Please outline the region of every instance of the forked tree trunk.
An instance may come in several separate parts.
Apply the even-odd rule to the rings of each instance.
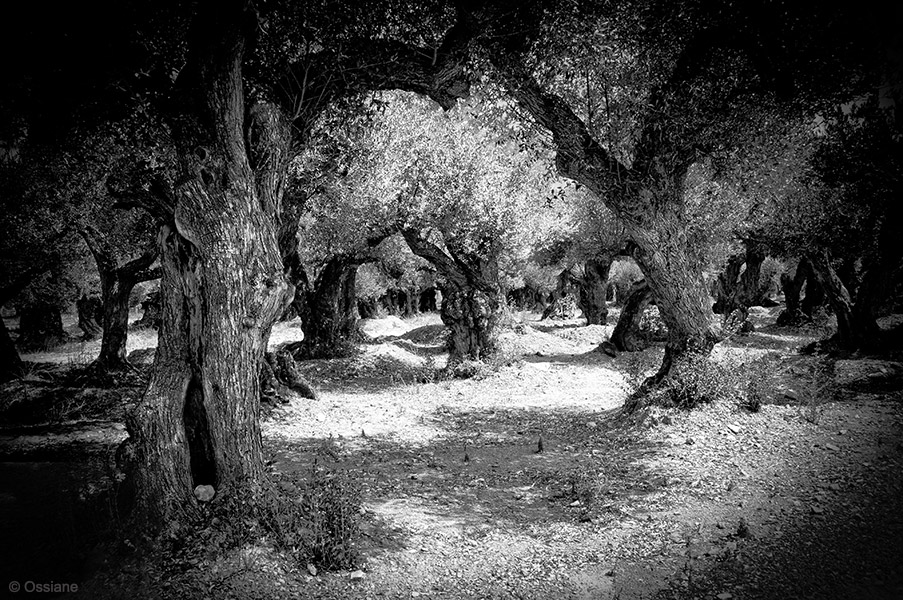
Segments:
[[[116,253],[102,232],[91,226],[85,226],[80,232],[95,260],[101,284],[102,318],[103,334],[99,356],[94,363],[94,368],[101,372],[124,371],[132,368],[127,359],[126,349],[128,336],[129,301],[130,295],[135,286],[140,282],[152,280],[160,276],[159,270],[148,270],[157,257],[158,251],[155,242],[139,257],[119,265]]]
[[[803,257],[799,261],[795,270],[793,276],[786,273],[782,274],[780,280],[781,286],[785,301],[785,309],[778,315],[777,322],[778,325],[794,325],[800,323],[804,317],[801,308],[800,300],[803,287],[810,273],[810,268],[807,260]]]
[[[0,383],[4,383],[13,379],[20,378],[23,372],[21,360],[15,345],[11,338],[4,319],[0,318]]]
[[[608,310],[607,306],[608,284],[608,278],[611,266],[611,259],[597,259],[586,261],[583,271],[583,277],[577,282],[578,288],[578,303],[587,321],[587,325],[603,325],[607,323]]]
[[[641,318],[652,297],[650,288],[644,279],[633,284],[628,294],[618,321],[612,334],[610,340],[617,350],[630,352],[642,350],[643,346],[639,331]]]
[[[20,310],[20,317],[18,347],[26,351],[43,351],[55,348],[66,342],[68,337],[63,327],[61,311],[57,305],[44,301],[37,301],[24,306]]]

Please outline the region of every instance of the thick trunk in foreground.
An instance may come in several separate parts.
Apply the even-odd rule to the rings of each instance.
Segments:
[[[608,278],[611,266],[611,259],[602,260],[587,260],[583,270],[583,276],[578,283],[578,303],[587,321],[587,325],[603,325],[607,323],[608,310],[606,301],[608,293]]]
[[[22,363],[15,345],[10,336],[4,320],[0,317],[0,383],[4,383],[21,376],[23,372],[22,367]]]
[[[668,329],[668,338],[663,376],[671,366],[668,361],[690,349],[708,352],[721,336],[711,308],[712,303],[700,273],[691,263],[687,247],[686,224],[682,206],[677,200],[662,204],[649,215],[649,221],[642,228],[628,223],[628,233],[636,244],[634,257],[645,277],[660,313]]]
[[[39,301],[25,306],[20,309],[20,317],[18,347],[26,351],[45,351],[60,346],[68,340],[68,336],[63,328],[61,310],[55,304],[43,301]]]
[[[192,491],[196,485],[212,485],[218,493],[241,493],[253,498],[263,472],[262,444],[259,424],[260,370],[272,324],[285,308],[290,288],[282,277],[281,261],[272,231],[241,196],[230,195],[225,199],[235,211],[229,219],[192,231],[193,243],[171,228],[165,228],[163,240],[161,295],[163,306],[163,319],[153,373],[145,395],[128,422],[134,453],[138,513],[148,524],[160,526],[179,525],[198,508]],[[191,191],[202,208],[206,192],[198,186]],[[236,248],[235,252],[224,252],[223,248]]]
[[[631,352],[644,349],[640,335],[639,328],[641,318],[652,297],[650,288],[644,279],[634,283],[628,294],[616,326],[609,339],[618,351],[626,351]]]

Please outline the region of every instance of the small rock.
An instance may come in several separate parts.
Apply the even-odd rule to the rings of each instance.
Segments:
[[[586,427],[589,428],[593,429],[597,427],[597,423],[593,421],[590,421],[586,423]]]
[[[822,514],[825,510],[821,507],[816,505],[811,507],[811,512],[814,514]]]
[[[352,571],[349,575],[349,578],[353,580],[360,580],[364,578],[365,577],[365,573],[363,571],[359,570],[354,570],[356,571]]]
[[[825,443],[825,448],[829,450],[834,451],[836,452],[840,450],[840,448],[834,444],[828,443],[826,445]]]
[[[307,564],[307,569],[308,573],[312,576],[316,576],[318,571],[314,565],[310,563]]]
[[[685,443],[687,445],[691,445],[695,443],[693,438],[691,437],[687,437]]]
[[[215,496],[216,492],[213,486],[207,485],[198,485],[194,490],[194,494],[199,502],[208,502],[212,500]]]
[[[732,594],[728,592],[724,592],[717,595],[718,600],[729,600],[733,598]]]
[[[662,424],[671,425],[673,422],[672,417],[668,415],[664,415],[661,419]]]
[[[741,432],[741,428],[738,425],[734,424],[729,424],[727,427],[729,431],[730,431],[735,434],[739,434]]]

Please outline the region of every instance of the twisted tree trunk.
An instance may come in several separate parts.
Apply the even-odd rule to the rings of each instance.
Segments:
[[[472,255],[462,250],[448,247],[444,250],[426,239],[419,231],[407,227],[401,232],[412,252],[430,262],[445,279],[445,284],[441,287],[442,299],[440,315],[450,333],[449,340],[450,362],[454,363],[466,359],[481,360],[493,354],[497,348],[497,330],[501,309],[504,303],[498,276],[497,258]]]

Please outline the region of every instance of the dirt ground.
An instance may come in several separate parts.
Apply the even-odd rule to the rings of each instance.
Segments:
[[[77,580],[96,592],[126,580],[132,584],[123,597],[178,597],[174,590],[197,589],[199,598],[506,598],[641,599],[903,598],[903,395],[898,362],[852,361],[836,367],[829,383],[815,377],[820,359],[796,351],[824,332],[775,327],[778,308],[753,310],[756,332],[720,343],[713,356],[729,369],[742,369],[755,359],[770,392],[758,413],[726,400],[691,411],[653,408],[625,420],[618,412],[636,375],[658,364],[661,348],[613,358],[594,350],[614,326],[584,326],[581,320],[536,322],[536,315],[518,315],[524,323],[503,334],[504,361],[471,379],[437,379],[435,369],[444,365],[441,326],[435,314],[405,321],[389,318],[363,323],[371,339],[354,358],[301,362],[305,375],[322,393],[318,402],[296,398],[272,411],[262,425],[274,477],[287,480],[308,472],[315,457],[351,474],[364,490],[362,563],[356,571],[324,573],[286,562],[264,543],[221,558],[183,567],[166,583],[134,572],[90,580],[97,558],[84,550],[84,518],[69,501],[104,485],[111,450],[125,435],[116,409],[92,420],[74,418],[53,424],[7,425],[0,435],[0,535],[4,540],[6,579]],[[287,323],[274,330],[273,345],[297,338],[297,324]]]

